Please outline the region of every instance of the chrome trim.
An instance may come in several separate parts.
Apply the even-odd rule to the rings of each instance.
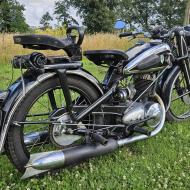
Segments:
[[[46,167],[51,168],[53,163],[55,167],[55,165],[57,162],[61,164],[64,163],[65,159],[64,155],[62,151],[53,151],[49,152],[45,152],[33,154],[30,155],[30,159],[27,165],[26,166],[26,170],[24,174],[21,179],[24,179],[47,172],[50,169],[44,169],[43,166],[48,166]],[[52,159],[52,156],[52,155],[56,155],[54,156],[53,157],[55,160]],[[31,167],[32,166],[34,167]],[[37,168],[39,169],[36,169]]]
[[[139,64],[146,58],[153,55],[154,54],[159,54],[166,51],[171,51],[170,47],[168,46],[170,45],[164,44],[160,44],[158,45],[153,47],[147,50],[143,53],[138,56],[130,62],[124,67],[123,73],[124,75],[128,74],[132,74],[134,72],[130,70],[134,69]]]
[[[117,141],[118,145],[121,146],[132,143],[138,141],[147,139],[156,135],[161,131],[164,126],[166,113],[165,112],[165,107],[163,102],[161,98],[157,95],[154,97],[156,97],[161,107],[163,115],[162,115],[160,124],[155,128],[156,129],[152,131],[150,136],[142,135],[140,135],[132,137],[126,138],[127,139],[122,139]]]
[[[33,167],[34,169],[43,170],[51,170],[51,169],[63,166],[65,163],[65,156],[62,150],[58,151],[50,152],[40,154],[40,153],[36,155],[32,155],[35,156],[31,158],[29,162],[26,166],[26,168]]]

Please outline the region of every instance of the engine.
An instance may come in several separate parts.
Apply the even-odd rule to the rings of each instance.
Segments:
[[[161,116],[162,116],[162,110],[160,104],[153,102],[149,102],[151,101],[144,103],[140,103],[136,102],[130,109],[125,110],[123,118],[122,117],[122,122],[126,125],[130,125],[134,123],[139,123],[142,121],[146,121],[147,125],[150,127],[155,127],[159,124]]]

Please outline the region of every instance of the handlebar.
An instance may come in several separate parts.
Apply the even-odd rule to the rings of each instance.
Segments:
[[[127,32],[119,34],[119,36],[120,38],[125,37],[132,36],[132,32]]]
[[[126,32],[119,34],[119,36],[120,38],[132,36],[135,37],[138,35],[143,34],[143,32]]]
[[[69,25],[66,32],[67,36],[71,36],[72,31],[75,30],[78,32],[79,36],[77,43],[77,44],[79,47],[82,43],[84,39],[85,31],[85,29],[81,27],[74,25],[70,26]]]
[[[119,36],[120,38],[132,36],[132,37],[136,38],[137,35],[139,35],[143,34],[145,37],[153,39],[157,39],[164,40],[170,38],[174,38],[172,37],[177,36],[184,35],[186,37],[190,37],[190,28],[189,31],[185,30],[185,27],[175,27],[169,31],[165,29],[161,26],[157,26],[159,27],[155,27],[147,36],[146,32],[126,32],[119,34]]]

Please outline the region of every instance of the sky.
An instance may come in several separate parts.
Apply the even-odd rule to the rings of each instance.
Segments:
[[[44,14],[48,11],[53,17],[54,7],[54,5],[56,0],[18,0],[20,3],[24,5],[26,10],[25,10],[24,14],[26,19],[26,22],[31,26],[39,26],[40,20],[43,15]],[[76,10],[72,9],[71,8],[70,12],[73,17],[81,24],[81,20],[80,18],[76,16]],[[56,23],[55,19],[51,24],[52,26],[56,24]]]

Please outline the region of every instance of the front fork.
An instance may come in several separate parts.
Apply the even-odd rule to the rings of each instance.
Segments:
[[[181,69],[184,74],[184,76],[188,90],[189,92],[190,90],[190,62],[189,58],[185,60],[184,60],[182,64],[181,65]]]

